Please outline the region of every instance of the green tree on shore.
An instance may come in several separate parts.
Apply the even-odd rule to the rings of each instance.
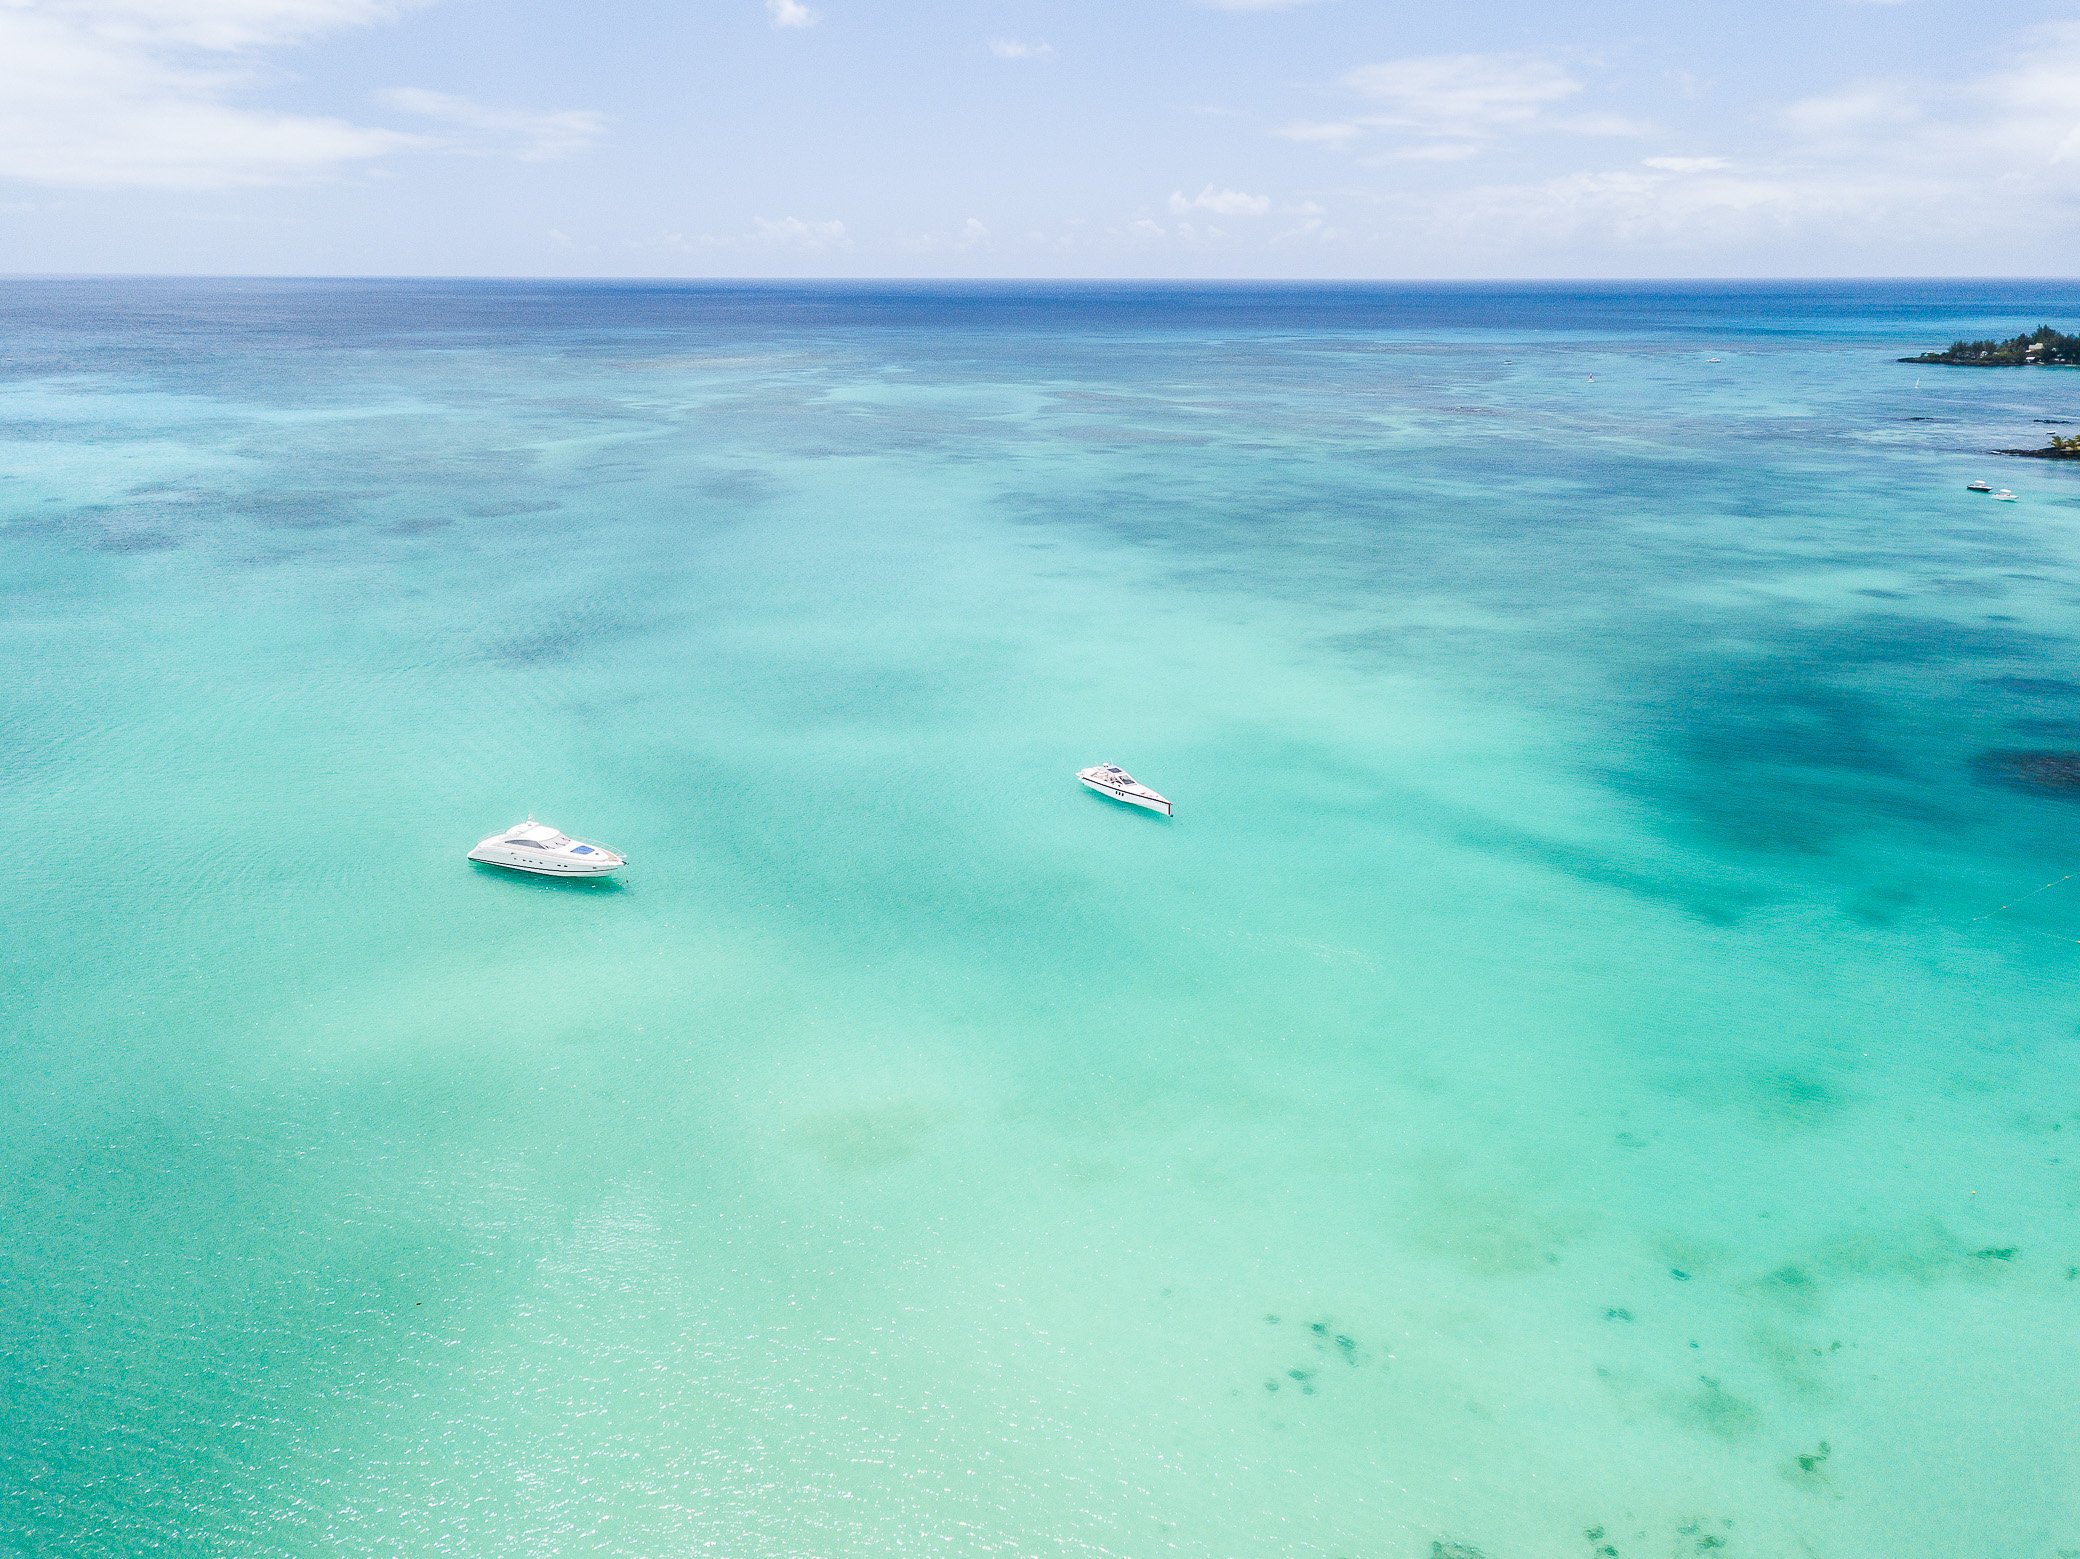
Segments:
[[[1970,366],[2028,366],[2052,364],[2080,364],[2080,336],[2063,333],[2044,324],[2034,332],[2019,335],[2009,340],[1956,341],[1944,351],[1924,353],[1901,361],[1918,363],[1943,363]]]

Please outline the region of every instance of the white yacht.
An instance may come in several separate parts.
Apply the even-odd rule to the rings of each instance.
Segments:
[[[1152,789],[1138,782],[1118,765],[1102,764],[1079,771],[1077,778],[1086,787],[1108,797],[1169,816],[1173,813],[1172,802]]]
[[[1990,484],[1982,480],[1975,480],[1966,484],[1967,490],[1979,493],[1992,493],[1993,489]]]
[[[2004,488],[1991,495],[1997,501],[2018,501],[2017,496],[2010,490]]]
[[[625,857],[602,846],[574,839],[545,824],[529,820],[483,840],[467,854],[470,860],[533,873],[556,876],[599,876],[615,871],[625,864]]]

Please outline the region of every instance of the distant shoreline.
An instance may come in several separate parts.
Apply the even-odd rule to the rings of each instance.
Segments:
[[[2080,338],[2044,325],[2032,333],[2021,334],[2006,340],[1957,340],[1944,350],[1900,358],[1899,363],[1986,367],[2080,366]]]

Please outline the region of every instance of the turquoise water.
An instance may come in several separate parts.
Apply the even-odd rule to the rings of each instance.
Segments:
[[[0,288],[0,814],[12,846],[0,917],[0,1552],[27,1554],[1598,1556],[2042,1556],[2080,1551],[2079,882],[2021,897],[2080,866],[2080,803],[2007,754],[2080,750],[2080,471],[1985,456],[2080,414],[2080,376],[1912,369],[1901,352],[2080,316],[2073,285],[1502,289],[795,288],[43,282]],[[625,882],[546,884],[465,864],[475,839],[530,812],[629,853]],[[1177,800],[1169,823],[1082,792],[1074,769],[1111,758]]]

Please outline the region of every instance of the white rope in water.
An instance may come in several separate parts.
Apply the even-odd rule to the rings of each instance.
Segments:
[[[2079,873],[2069,873],[2017,898],[2009,903],[2000,905],[1996,909],[1974,917],[1970,923],[1975,924],[2005,912],[2013,907],[2074,879]]]

